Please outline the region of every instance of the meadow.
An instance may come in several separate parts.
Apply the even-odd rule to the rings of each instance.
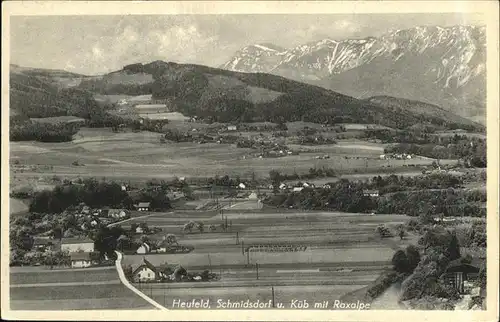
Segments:
[[[10,301],[12,310],[49,310],[120,309],[130,308],[139,309],[153,309],[152,306],[121,284],[115,267],[106,267],[94,269],[56,269],[50,270],[42,266],[29,271],[15,268],[10,269]]]
[[[334,145],[306,147],[300,146],[305,151],[297,155],[293,155],[277,158],[256,158],[256,150],[244,148],[237,148],[233,145],[212,143],[200,144],[190,142],[180,143],[160,143],[160,134],[145,131],[139,133],[125,132],[115,133],[108,129],[95,129],[83,128],[76,134],[73,142],[55,143],[27,142],[10,142],[11,160],[18,160],[11,167],[12,179],[25,180],[56,176],[73,178],[78,177],[104,177],[122,180],[147,179],[151,178],[169,179],[175,176],[196,177],[205,177],[217,175],[226,175],[248,177],[253,173],[261,177],[267,177],[270,169],[275,169],[285,173],[305,173],[312,167],[327,167],[336,169],[344,173],[371,173],[380,171],[395,172],[417,167],[430,165],[434,160],[426,158],[416,158],[409,160],[381,160],[377,158],[383,146],[364,142],[344,142]],[[319,159],[315,157],[327,153],[336,153],[328,159]],[[442,164],[457,162],[454,160],[441,160]],[[42,171],[36,167],[51,167]]]

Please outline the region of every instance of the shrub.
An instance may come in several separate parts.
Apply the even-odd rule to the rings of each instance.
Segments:
[[[412,231],[419,232],[422,226],[418,221],[414,219],[410,219],[407,224],[407,230]]]
[[[455,232],[454,231],[451,235],[451,237],[447,251],[448,256],[450,260],[454,260],[460,258],[460,248],[457,237]]]
[[[420,261],[420,255],[419,251],[415,246],[411,245],[409,245],[406,249],[406,254],[408,261],[408,270],[409,272],[413,272],[414,270],[418,265]]]
[[[423,296],[425,289],[436,283],[439,273],[439,268],[437,262],[432,262],[426,265],[419,265],[411,275],[402,283],[401,296],[400,300],[407,300],[415,298],[419,298]]]
[[[397,282],[402,279],[401,275],[394,271],[388,271],[383,274],[375,281],[373,283],[367,290],[366,295],[369,300],[373,300],[379,296],[393,284]]]
[[[380,237],[384,238],[388,237],[392,237],[393,235],[388,228],[382,225],[376,228],[376,232],[380,235]]]
[[[409,262],[407,256],[405,252],[401,250],[397,250],[393,256],[392,260],[392,264],[396,272],[404,273],[409,271]]]

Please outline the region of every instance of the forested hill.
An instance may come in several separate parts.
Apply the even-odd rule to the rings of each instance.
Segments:
[[[136,64],[125,66],[122,70],[96,77],[74,76],[73,86],[68,86],[69,82],[65,79],[65,92],[72,90],[82,97],[87,93],[140,95],[151,94],[157,99],[166,99],[174,110],[208,120],[223,122],[246,121],[267,121],[280,122],[301,120],[322,123],[326,122],[369,123],[379,124],[395,128],[405,128],[418,124],[431,124],[454,128],[458,127],[473,130],[482,130],[480,125],[459,117],[451,118],[414,112],[410,108],[394,109],[369,100],[360,100],[319,87],[294,81],[278,76],[261,73],[242,73],[196,65],[179,64],[160,61],[156,61],[148,64]],[[23,97],[28,104],[11,105],[15,109],[25,114],[30,105],[42,110],[39,99],[29,101],[32,95],[50,98],[45,106],[51,103],[50,99],[55,98],[55,104],[63,110],[57,113],[64,113],[66,100],[60,100],[60,94],[52,94],[51,90],[43,87],[47,82],[33,86],[26,87],[24,82],[41,81],[39,76],[18,73],[13,76],[16,84],[10,93]],[[22,91],[22,95],[13,91]]]

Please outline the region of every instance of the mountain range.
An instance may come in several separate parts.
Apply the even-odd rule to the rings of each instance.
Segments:
[[[447,27],[424,26],[403,30],[395,30],[378,37],[339,40],[325,39],[286,49],[270,44],[257,44],[244,47],[220,67],[227,70],[250,73],[269,73],[319,86],[358,98],[365,98],[382,95],[421,101],[438,106],[455,113],[484,123],[486,104],[486,32],[484,26],[460,26]]]

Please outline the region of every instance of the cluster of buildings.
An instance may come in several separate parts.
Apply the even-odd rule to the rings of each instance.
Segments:
[[[130,212],[125,209],[112,209],[108,208],[98,209],[93,209],[88,206],[83,206],[74,213],[78,221],[80,229],[85,232],[94,228],[100,225],[105,225],[110,224],[117,221],[126,219],[130,217]]]
[[[130,278],[133,282],[138,283],[156,282],[165,281],[179,281],[183,279],[187,278],[191,281],[198,281],[207,280],[213,278],[215,274],[188,274],[187,270],[182,267],[183,266],[178,266],[174,269],[169,269],[162,271],[162,269],[154,266],[153,264],[144,257],[141,263],[132,265],[131,268],[132,269]]]
[[[157,243],[147,242],[143,242],[137,249],[135,253],[144,255],[145,254],[163,254],[168,252],[171,253],[172,251],[179,252],[183,253],[189,250],[189,248],[184,246],[174,245],[166,240],[164,239]]]
[[[401,160],[412,159],[414,156],[410,154],[403,153],[399,154],[400,153],[397,153],[393,154],[382,154],[378,157],[382,160],[394,159]]]
[[[84,268],[99,264],[99,255],[95,252],[93,240],[86,238],[71,238],[53,239],[46,237],[35,237],[33,247],[32,249],[41,252],[55,252],[60,251],[69,254],[71,266],[73,268]]]
[[[305,188],[316,188],[315,184],[306,182],[302,182],[304,183],[298,183],[295,185],[285,183],[281,183],[278,187],[279,190],[284,191],[288,191],[299,192],[303,190]],[[272,184],[267,187],[270,189],[274,189],[274,187]]]

